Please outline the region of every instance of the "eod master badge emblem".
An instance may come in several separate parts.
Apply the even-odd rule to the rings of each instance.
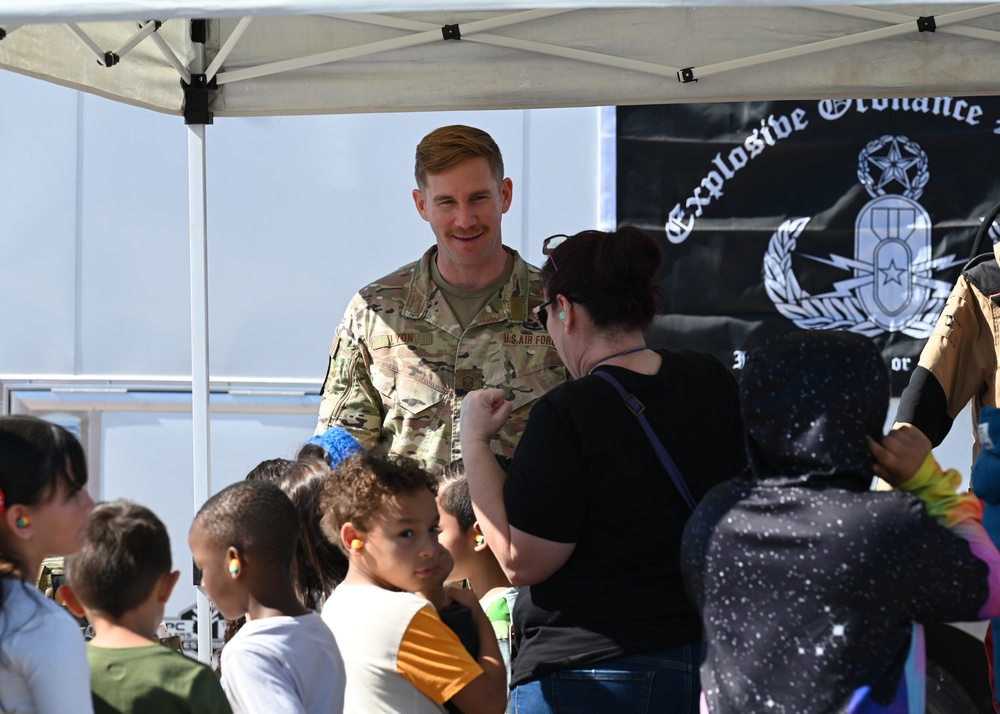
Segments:
[[[831,255],[827,258],[802,254],[806,258],[849,272],[851,276],[834,283],[832,291],[812,296],[801,288],[792,267],[792,256],[810,217],[786,219],[770,237],[763,264],[765,291],[779,312],[802,329],[845,329],[872,337],[888,332],[898,332],[920,340],[929,336],[953,285],[934,278],[933,273],[965,262],[950,255],[933,259],[931,218],[918,200],[930,178],[927,153],[905,136],[885,135],[871,141],[859,153],[857,177],[872,198],[859,212],[855,220],[854,257]],[[900,193],[888,193],[890,187],[902,187]]]

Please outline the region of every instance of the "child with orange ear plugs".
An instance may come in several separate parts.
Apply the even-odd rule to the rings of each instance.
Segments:
[[[440,476],[437,500],[441,521],[440,540],[454,558],[454,565],[450,578],[454,580],[468,580],[470,586],[477,595],[484,610],[488,610],[501,598],[516,596],[516,588],[512,588],[510,582],[491,550],[479,526],[472,504],[463,459],[458,459],[445,466]],[[510,459],[497,455],[496,460],[505,473]]]
[[[412,460],[401,456],[380,453],[353,455],[338,465],[321,497],[323,535],[341,547],[349,559],[348,574],[324,606],[322,617],[333,631],[344,655],[347,678],[344,712],[355,714],[391,713],[428,714],[441,712],[448,701],[467,714],[500,714],[506,708],[506,677],[491,626],[470,591],[447,589],[447,595],[470,609],[481,647],[475,660],[466,650],[457,636],[444,624],[432,604],[415,593],[434,590],[440,583],[436,480]]]
[[[202,571],[202,587],[224,617],[231,621],[245,614],[247,622],[222,650],[222,684],[235,714],[248,713],[294,712],[304,714],[324,714],[342,711],[345,682],[344,666],[337,643],[317,614],[306,609],[298,599],[292,580],[291,566],[299,532],[299,519],[294,505],[277,485],[264,481],[243,481],[233,484],[208,500],[197,514],[188,537],[195,563]]]
[[[231,708],[217,678],[210,668],[156,642],[154,634],[180,572],[172,570],[170,541],[165,526],[148,508],[123,500],[100,505],[92,512],[83,549],[67,560],[68,587],[59,588],[67,607],[78,616],[85,612],[96,633],[87,647],[91,671],[91,685],[95,714],[112,714],[122,712],[190,712],[194,714],[230,714]]]

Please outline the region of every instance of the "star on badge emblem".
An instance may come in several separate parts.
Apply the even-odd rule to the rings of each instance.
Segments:
[[[894,180],[898,182],[907,189],[911,189],[910,169],[920,162],[920,156],[905,157],[902,152],[897,138],[893,138],[888,144],[888,148],[885,156],[869,155],[868,161],[883,171],[877,183],[878,188],[882,188],[888,183]]]
[[[906,273],[908,269],[895,266],[895,260],[892,260],[887,268],[880,268],[879,272],[883,274],[883,285],[887,285],[890,283],[895,283],[898,285],[902,286],[902,275]]]

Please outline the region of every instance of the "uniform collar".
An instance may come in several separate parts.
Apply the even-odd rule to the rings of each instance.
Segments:
[[[529,295],[530,285],[529,266],[514,249],[504,246],[504,250],[513,255],[514,263],[511,277],[500,291],[499,306],[495,298],[491,302],[498,320],[516,323],[524,323],[529,317]],[[409,319],[425,319],[432,295],[438,289],[431,279],[430,262],[438,250],[435,245],[423,254],[414,269],[408,286],[403,315]],[[480,324],[477,319],[470,326]]]

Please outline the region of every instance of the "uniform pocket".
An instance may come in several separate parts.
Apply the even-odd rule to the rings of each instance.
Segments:
[[[514,412],[534,402],[552,388],[566,381],[566,369],[556,360],[554,364],[544,364],[525,374],[521,374],[511,379],[506,383],[497,385],[507,392],[508,397],[513,397],[512,402]]]
[[[448,394],[447,389],[430,384],[376,362],[372,368],[372,384],[380,394],[387,413],[398,410],[406,415],[413,416],[429,411],[440,411],[442,403],[447,401]]]

